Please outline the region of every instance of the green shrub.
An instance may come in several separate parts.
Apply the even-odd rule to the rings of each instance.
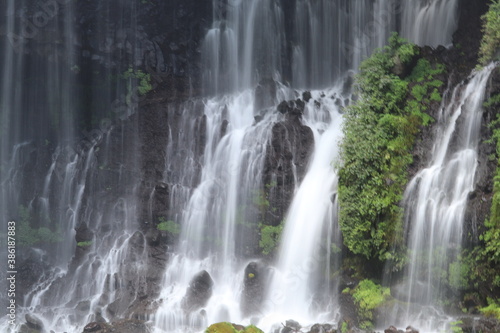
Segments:
[[[451,324],[450,325],[450,331],[453,333],[462,333],[463,331],[461,327],[459,325],[463,324],[464,323],[460,320],[449,323]]]
[[[236,333],[238,332],[231,323],[225,322],[221,322],[219,323],[213,324],[208,327],[205,331],[205,333]]]
[[[488,299],[488,303],[489,305],[480,309],[480,312],[487,316],[493,317],[500,320],[500,305],[496,302],[491,299]]]
[[[250,325],[244,328],[243,333],[265,333],[257,327],[253,325]]]
[[[171,220],[167,220],[163,217],[159,217],[159,222],[157,225],[157,230],[164,231],[165,231],[173,235],[177,235],[180,234],[181,230],[180,225]]]
[[[467,261],[458,258],[458,260],[453,262],[449,265],[448,272],[448,281],[449,285],[454,289],[459,290],[464,290],[468,288],[469,284],[470,268]]]
[[[479,237],[480,243],[475,248],[464,250],[463,258],[463,262],[469,269],[467,276],[469,289],[475,291],[480,290],[479,298],[485,295],[498,295],[500,288],[500,271],[498,268],[500,264],[500,163],[499,159],[500,155],[500,114],[497,118],[491,121],[488,126],[491,130],[491,138],[485,142],[496,146],[496,152],[489,159],[497,161],[496,171],[493,177],[493,190],[490,209],[489,216],[484,222],[484,226]],[[499,301],[498,298],[496,301],[489,299],[488,302],[489,306],[482,309],[485,314],[495,315],[495,310]],[[482,106],[489,108],[495,107],[500,104],[500,94],[491,97]],[[492,109],[491,112],[497,114],[496,109]],[[479,300],[485,302],[484,298]]]
[[[496,94],[496,95],[490,97],[487,101],[483,103],[483,106],[486,108],[488,108],[492,106],[499,105],[500,103],[500,94]]]
[[[391,261],[399,268],[405,263],[402,234],[402,209],[398,206],[408,179],[406,170],[413,160],[411,154],[416,135],[422,125],[426,125],[433,120],[426,112],[430,102],[442,99],[437,89],[444,84],[433,77],[445,70],[442,65],[433,65],[426,59],[416,59],[419,55],[419,48],[394,34],[389,41],[389,45],[378,50],[361,64],[359,73],[356,77],[357,102],[345,109],[344,139],[341,145],[341,154],[342,164],[339,170],[339,199],[340,209],[339,222],[343,235],[344,243],[351,252],[365,257]],[[407,77],[401,77],[394,73],[396,64],[405,66],[412,71]],[[394,245],[400,249],[390,253]]]
[[[150,74],[146,73],[141,70],[135,69],[135,70],[131,67],[121,75],[122,78],[128,80],[135,81],[137,86],[137,91],[140,95],[144,95],[152,90],[151,78]],[[129,85],[129,94],[132,89]]]
[[[479,61],[482,65],[486,65],[495,58],[497,52],[500,46],[500,0],[493,0],[490,5],[488,12],[482,17],[483,23],[483,36],[480,47],[479,54]]]
[[[263,333],[263,331],[253,325],[250,325],[246,327],[242,330],[237,330],[231,323],[227,322],[222,322],[214,324],[213,324],[206,329],[204,333],[239,333],[237,332],[246,333]]]
[[[390,298],[390,289],[379,285],[370,280],[366,279],[360,282],[354,290],[352,295],[359,310],[360,324],[360,328],[365,329],[373,328],[373,310],[380,306]]]
[[[284,222],[283,220],[279,225],[275,226],[260,224],[260,238],[259,245],[264,255],[269,255],[276,248],[279,243],[281,236],[283,230]]]
[[[341,327],[341,333],[347,333],[348,331],[348,326],[347,322],[343,321]]]

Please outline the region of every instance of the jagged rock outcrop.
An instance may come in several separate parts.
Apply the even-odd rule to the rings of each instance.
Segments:
[[[274,225],[278,225],[282,220],[285,215],[292,198],[295,186],[301,181],[305,174],[309,158],[313,150],[314,139],[312,130],[301,123],[301,116],[304,110],[305,101],[298,99],[294,101],[284,101],[278,105],[277,110],[286,116],[284,120],[275,124],[272,129],[272,137],[267,148],[264,169],[263,183],[267,185],[266,188],[268,200],[273,210],[266,210],[264,218],[267,224]]]

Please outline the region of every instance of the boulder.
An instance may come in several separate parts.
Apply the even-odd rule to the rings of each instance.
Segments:
[[[282,328],[280,333],[286,333],[299,332],[302,327],[298,322],[290,319],[286,321],[284,327]]]
[[[42,331],[44,326],[42,320],[41,320],[37,317],[31,314],[26,314],[25,317],[26,323],[28,327],[34,330]]]
[[[212,288],[214,283],[209,273],[205,269],[194,276],[190,283],[185,295],[181,302],[182,304],[182,308],[187,312],[191,312],[196,310],[206,305],[212,294]]]
[[[383,331],[385,332],[383,333],[405,333],[401,330],[398,330],[395,326],[391,326]]]
[[[420,331],[415,328],[411,326],[407,326],[409,327],[406,327],[406,329],[405,333],[420,333],[418,332]]]
[[[312,326],[309,332],[310,333],[334,333],[338,332],[333,328],[333,325],[329,324],[321,324],[317,323]]]
[[[94,322],[90,322],[92,323],[87,324],[84,328],[83,332],[96,332],[101,330],[105,328],[106,325],[102,323]]]
[[[310,91],[306,91],[302,93],[302,98],[306,103],[310,101],[309,100],[313,97],[312,96]]]
[[[264,298],[264,294],[266,286],[267,274],[266,270],[262,266],[262,265],[256,262],[250,262],[245,269],[244,274],[244,284],[241,302],[240,303],[241,312],[246,316],[258,313],[261,309]]]

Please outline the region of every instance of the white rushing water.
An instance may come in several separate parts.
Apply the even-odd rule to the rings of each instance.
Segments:
[[[311,324],[317,321],[334,321],[335,288],[329,284],[331,270],[338,269],[332,263],[331,244],[340,247],[340,235],[337,223],[337,208],[336,195],[338,178],[333,165],[338,159],[338,145],[342,137],[342,125],[341,106],[335,104],[334,98],[339,93],[337,88],[328,91],[325,97],[323,92],[313,91],[313,99],[321,103],[319,108],[312,99],[306,106],[303,122],[313,130],[315,146],[307,172],[297,189],[285,220],[286,221],[276,267],[264,304],[266,311],[262,326],[269,329],[270,324],[282,323],[291,318],[305,324]]]
[[[435,141],[428,166],[418,172],[408,185],[404,197],[404,206],[406,210],[405,229],[408,233],[408,245],[410,252],[409,267],[406,275],[407,281],[397,288],[408,305],[403,316],[399,315],[391,319],[393,323],[397,323],[402,326],[411,323],[424,332],[436,332],[446,329],[450,319],[437,304],[444,291],[441,284],[454,272],[450,266],[456,260],[461,248],[463,223],[468,197],[475,187],[475,174],[478,162],[478,148],[485,91],[490,73],[495,68],[493,64],[481,71],[473,74],[468,82],[459,84],[444,101],[438,118]]]
[[[457,9],[459,0],[422,0],[420,1],[404,1],[402,5],[402,24],[401,35],[413,42],[420,45],[428,45],[434,47],[441,45],[448,47],[452,44],[452,36],[457,27],[458,23]]]

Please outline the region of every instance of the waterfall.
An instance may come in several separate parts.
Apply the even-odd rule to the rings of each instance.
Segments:
[[[88,322],[112,317],[114,312],[122,314],[131,301],[142,296],[143,290],[126,291],[126,285],[145,285],[145,277],[141,275],[151,264],[147,256],[144,236],[137,232],[137,200],[140,181],[136,142],[137,135],[136,124],[131,120],[126,126],[118,122],[136,111],[137,103],[124,97],[132,91],[135,81],[115,78],[130,67],[126,62],[112,70],[112,52],[105,47],[106,35],[121,33],[105,22],[111,13],[122,18],[128,13],[135,17],[135,10],[125,5],[117,12],[106,6],[100,6],[100,17],[95,18],[100,34],[95,36],[102,55],[91,59],[90,55],[81,52],[81,36],[75,24],[77,4],[73,1],[44,2],[9,0],[1,8],[7,22],[1,27],[2,39],[0,97],[1,115],[0,216],[2,221],[16,221],[16,261],[37,270],[38,276],[18,276],[18,289],[16,293],[17,327],[12,327],[4,322],[0,323],[1,332],[17,331],[24,320],[24,314],[33,314],[41,320],[46,330],[67,331],[81,331]],[[23,289],[21,283],[31,283],[32,287]],[[92,130],[82,124],[91,122]],[[82,73],[83,65],[89,72]]]
[[[349,95],[341,86],[343,78],[377,47],[383,46],[391,32],[398,26],[403,12],[422,7],[423,1],[414,1],[412,5],[400,6],[397,1],[314,1],[298,0],[284,6],[277,0],[234,1],[226,3],[213,2],[214,20],[205,37],[202,47],[204,92],[211,97],[203,99],[203,114],[200,119],[206,130],[200,181],[184,203],[178,202],[182,212],[175,217],[182,227],[179,244],[173,253],[164,278],[161,305],[155,316],[155,328],[157,332],[197,331],[217,321],[248,322],[249,318],[241,311],[245,266],[249,260],[242,258],[241,232],[246,231],[239,224],[257,225],[259,215],[248,211],[253,196],[262,187],[265,147],[270,138],[273,124],[284,121],[275,108],[281,101],[294,98],[293,91],[280,83],[266,103],[264,112],[254,97],[263,81],[283,82],[296,88],[326,88],[311,92],[312,98],[306,102],[301,122],[313,131],[314,149],[303,179],[294,174],[296,193],[287,214],[276,265],[262,307],[252,320],[268,331],[275,324],[292,317],[310,323],[319,319],[318,312],[322,312],[324,320],[333,320],[335,313],[335,287],[329,284],[331,269],[340,258],[331,250],[340,248],[340,237],[337,222],[336,186],[337,177],[331,163],[335,163],[342,122],[341,109],[348,103]],[[185,121],[183,137],[173,138],[178,150],[190,143],[182,139],[196,136],[194,120]],[[426,44],[430,37],[418,31],[418,27],[406,26],[410,38]],[[193,304],[193,289],[201,286],[205,288],[200,302]],[[434,41],[447,44],[452,32],[448,31]],[[180,179],[189,178],[191,166],[179,171]],[[194,114],[189,102],[181,113],[185,116]],[[175,183],[174,179],[165,179],[166,183]],[[456,9],[449,7],[452,17]],[[169,161],[170,169],[177,162]],[[182,198],[189,192],[182,190]],[[444,14],[437,11],[436,17]]]
[[[333,259],[336,254],[331,252],[332,243],[334,247],[341,247],[340,231],[337,222],[337,208],[336,194],[338,178],[332,164],[337,160],[338,146],[342,136],[342,123],[341,108],[332,97],[338,96],[338,89],[334,88],[325,95],[318,91],[313,92],[313,98],[306,107],[304,123],[313,130],[315,146],[306,175],[298,187],[285,219],[286,223],[282,236],[282,240],[275,272],[264,305],[267,312],[264,325],[279,323],[291,318],[302,323],[309,323],[320,320],[334,320],[332,306],[335,300],[336,288],[330,286],[330,273],[339,268]],[[320,107],[313,101],[320,101]]]
[[[405,275],[407,280],[396,288],[399,298],[409,303],[404,315],[391,318],[395,323],[400,317],[399,325],[412,323],[424,331],[438,331],[446,328],[446,324],[450,321],[437,304],[444,293],[443,283],[453,273],[451,266],[460,252],[462,240],[462,228],[468,197],[475,187],[475,175],[478,162],[478,149],[482,116],[482,105],[489,76],[494,68],[493,63],[481,71],[473,74],[468,82],[459,84],[443,102],[438,118],[434,144],[428,166],[417,173],[408,185],[404,195],[403,205],[406,209],[405,216],[405,229],[408,234],[408,246],[410,255],[409,266]]]
[[[35,265],[40,272],[17,300],[19,325],[25,314],[35,314],[49,331],[81,331],[90,321],[111,321],[119,317],[139,316],[153,321],[157,332],[200,331],[213,322],[226,321],[260,324],[266,329],[291,316],[307,324],[335,318],[336,286],[329,284],[331,269],[339,266],[340,237],[337,223],[336,176],[332,163],[337,159],[337,143],[341,140],[342,110],[350,101],[349,85],[351,72],[376,48],[383,46],[394,29],[419,44],[448,45],[456,25],[456,2],[436,1],[434,6],[426,0],[406,2],[395,0],[241,0],[213,1],[213,21],[197,51],[201,52],[203,97],[168,106],[168,121],[157,141],[164,139],[164,152],[155,152],[160,160],[165,155],[164,171],[152,170],[143,159],[139,124],[143,111],[132,97],[137,81],[123,74],[136,69],[151,52],[162,53],[158,45],[146,45],[146,32],[138,27],[137,16],[144,1],[102,2],[7,0],[0,7],[1,66],[0,99],[0,219],[14,221],[40,238],[19,246],[18,258]],[[260,226],[267,221],[265,191],[279,181],[294,187],[281,241],[267,284],[261,312],[249,315],[242,310],[247,267],[263,264],[255,252]],[[289,179],[264,181],[268,155],[278,124],[310,132],[315,146],[304,156],[292,156]],[[159,216],[179,239],[159,254],[148,253],[152,236],[143,230],[157,231]],[[447,24],[439,35],[420,29],[420,25],[433,27],[445,17]],[[281,102],[303,105],[303,110],[278,111]],[[168,210],[155,211],[163,192],[168,192]],[[145,174],[158,172],[161,183],[144,184]],[[147,310],[128,306],[158,296]],[[89,6],[94,17],[79,17],[76,12]],[[155,294],[155,279],[163,281],[160,295]],[[3,301],[5,275],[0,273]],[[290,147],[294,143],[285,132],[284,139]],[[11,330],[1,322],[0,331]],[[295,161],[301,158],[308,160],[301,165]],[[4,235],[7,224],[0,223]],[[157,271],[167,262],[165,271]]]
[[[447,46],[451,45],[453,32],[456,30],[458,22],[457,10],[458,4],[458,0],[438,0],[434,1],[424,0],[419,1],[405,1],[402,5],[402,21],[401,35],[413,42],[420,45],[428,45],[434,47],[441,45]]]

